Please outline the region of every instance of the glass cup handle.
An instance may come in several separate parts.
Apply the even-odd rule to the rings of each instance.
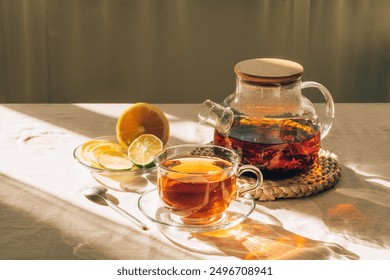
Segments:
[[[241,166],[240,166],[237,173],[237,177],[239,177],[244,173],[249,172],[255,174],[256,178],[256,182],[249,184],[251,185],[246,185],[246,184],[242,186],[237,185],[238,187],[238,195],[240,196],[248,192],[253,191],[261,187],[263,182],[263,177],[261,171],[256,167],[252,165],[243,165]]]
[[[312,87],[319,89],[323,95],[324,96],[326,105],[325,118],[324,120],[321,120],[321,139],[325,138],[325,137],[328,133],[332,125],[334,117],[334,111],[335,111],[333,99],[330,93],[326,87],[316,82],[310,81],[306,81],[301,83],[301,89]]]

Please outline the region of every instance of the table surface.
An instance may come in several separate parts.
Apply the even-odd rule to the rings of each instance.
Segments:
[[[73,151],[76,146],[89,139],[104,135],[114,135],[117,117],[131,104],[1,104],[0,109],[0,182],[0,259],[199,259],[390,259],[390,195],[390,104],[336,104],[336,117],[329,135],[322,142],[322,147],[336,154],[342,166],[342,177],[334,188],[306,198],[287,199],[265,202],[257,202],[255,211],[240,225],[231,229],[210,234],[193,234],[162,230],[143,216],[137,206],[138,197],[147,189],[155,188],[155,175],[142,177],[137,183],[138,188],[134,190],[108,190],[111,197],[119,206],[135,215],[149,225],[150,231],[142,231],[108,207],[90,201],[83,196],[82,189],[99,184],[88,171],[74,160]],[[184,143],[203,143],[211,140],[212,130],[197,123],[198,104],[157,104],[167,115],[171,128],[170,145]]]

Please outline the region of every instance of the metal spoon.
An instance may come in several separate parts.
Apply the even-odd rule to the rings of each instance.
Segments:
[[[99,186],[94,186],[96,187],[92,187],[88,188],[83,192],[86,197],[90,199],[95,199],[93,198],[99,197],[103,199],[105,203],[124,217],[126,218],[140,227],[144,230],[148,230],[149,228],[141,221],[124,210],[116,205],[105,196],[107,190],[103,187]]]

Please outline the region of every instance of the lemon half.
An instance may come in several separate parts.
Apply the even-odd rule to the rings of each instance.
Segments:
[[[121,146],[127,150],[131,143],[138,137],[144,134],[150,134],[154,135],[160,139],[165,146],[169,138],[170,129],[168,120],[161,109],[151,104],[140,102],[131,106],[124,111],[122,113],[118,119],[116,126],[116,133],[117,139]]]

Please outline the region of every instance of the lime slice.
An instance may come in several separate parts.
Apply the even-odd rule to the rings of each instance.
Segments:
[[[160,152],[163,148],[163,143],[159,138],[154,135],[150,134],[143,134],[134,140],[130,145],[128,149],[128,156],[133,163],[138,167],[143,168],[148,168],[154,166],[153,160],[155,155]]]
[[[109,170],[114,170],[118,171],[123,170],[130,170],[133,166],[133,164],[127,156],[126,154],[118,152],[111,152],[109,153],[103,154],[98,157],[98,163],[103,167]]]

